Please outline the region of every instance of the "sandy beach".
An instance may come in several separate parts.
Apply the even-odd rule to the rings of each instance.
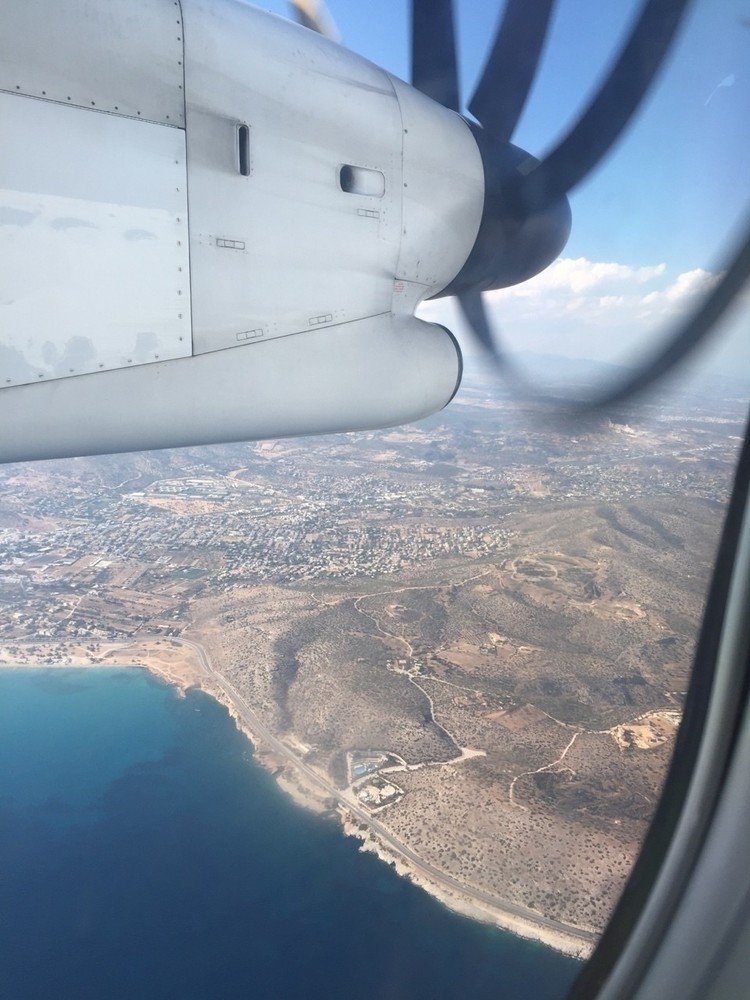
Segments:
[[[569,956],[584,959],[592,952],[593,945],[588,932],[582,931],[580,936],[523,917],[494,905],[488,905],[468,893],[462,893],[436,883],[401,855],[384,844],[373,832],[354,820],[344,803],[337,804],[331,795],[262,741],[251,729],[228,694],[202,666],[196,647],[163,637],[126,643],[110,642],[70,644],[63,647],[56,643],[35,642],[13,643],[0,648],[0,668],[37,666],[46,668],[128,666],[144,669],[176,688],[181,695],[193,688],[199,688],[225,706],[238,728],[252,744],[256,761],[273,774],[280,788],[300,806],[320,814],[326,813],[338,815],[344,834],[359,839],[361,850],[373,853],[397,872],[425,890],[451,909],[473,919],[488,923],[525,938],[538,941]]]

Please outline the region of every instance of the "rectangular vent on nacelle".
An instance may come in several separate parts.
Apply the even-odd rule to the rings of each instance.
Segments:
[[[237,128],[238,156],[238,161],[239,173],[243,176],[250,176],[250,170],[249,127],[245,124],[239,124]]]
[[[381,171],[347,164],[343,164],[340,169],[339,176],[341,190],[347,193],[357,194],[375,197],[382,197],[385,192],[385,177]]]

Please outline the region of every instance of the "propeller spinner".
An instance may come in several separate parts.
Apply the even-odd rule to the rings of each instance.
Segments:
[[[473,250],[461,271],[440,295],[457,294],[466,312],[465,296],[474,291],[505,287],[527,280],[548,266],[559,254],[569,238],[571,223],[570,207],[564,194],[550,202],[532,206],[509,194],[517,180],[527,175],[540,161],[509,141],[522,111],[536,71],[552,7],[551,0],[534,5],[509,3],[484,71],[468,109],[480,124],[469,123],[482,158],[485,181],[485,195],[482,219]],[[425,4],[416,1],[413,8],[412,58],[414,86],[453,109],[460,112],[454,24],[451,3]],[[428,26],[428,7],[432,23]]]

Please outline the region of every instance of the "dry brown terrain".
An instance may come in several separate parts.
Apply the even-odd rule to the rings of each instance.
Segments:
[[[467,888],[581,930],[601,930],[624,884],[655,806],[672,750],[744,416],[744,401],[688,398],[645,408],[619,422],[601,418],[571,434],[536,410],[468,385],[449,410],[412,428],[337,437],[10,467],[0,472],[0,655],[7,662],[145,662],[175,684],[202,684],[233,710],[227,691],[209,680],[188,642],[195,642],[278,743],[274,751],[260,741],[259,758],[299,800],[330,807],[332,786],[425,862]],[[345,825],[373,845],[363,822]]]
[[[518,519],[516,537],[505,559],[475,566],[470,576],[431,585],[416,577],[391,588],[363,594],[265,587],[234,594],[231,615],[212,598],[195,603],[192,634],[209,650],[218,667],[278,729],[312,748],[306,759],[347,787],[346,752],[380,749],[399,756],[405,765],[387,768],[405,794],[378,814],[379,820],[429,861],[465,882],[579,927],[600,929],[622,888],[655,804],[673,744],[704,596],[694,577],[697,550],[708,564],[716,534],[716,514],[706,501],[686,501],[678,508],[672,503],[576,508]]]

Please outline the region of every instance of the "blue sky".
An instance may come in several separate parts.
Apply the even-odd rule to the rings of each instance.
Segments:
[[[633,127],[604,164],[572,194],[573,235],[562,255],[567,263],[521,290],[490,296],[493,313],[514,348],[597,357],[617,358],[653,340],[720,271],[724,254],[750,217],[750,0],[696,0],[668,63]],[[563,134],[590,95],[619,45],[640,3],[629,0],[559,0],[539,74],[514,141],[538,156]],[[372,6],[350,0],[329,0],[329,9],[343,37],[344,45],[408,80],[409,25],[407,0],[385,0]],[[456,0],[462,96],[467,102],[488,50],[501,7],[500,0]],[[740,364],[750,369],[750,303],[744,304],[741,317],[733,316],[723,348],[710,361],[716,369],[735,372]],[[450,308],[428,305],[427,313],[462,330]],[[286,4],[275,3],[270,9],[286,14]]]

